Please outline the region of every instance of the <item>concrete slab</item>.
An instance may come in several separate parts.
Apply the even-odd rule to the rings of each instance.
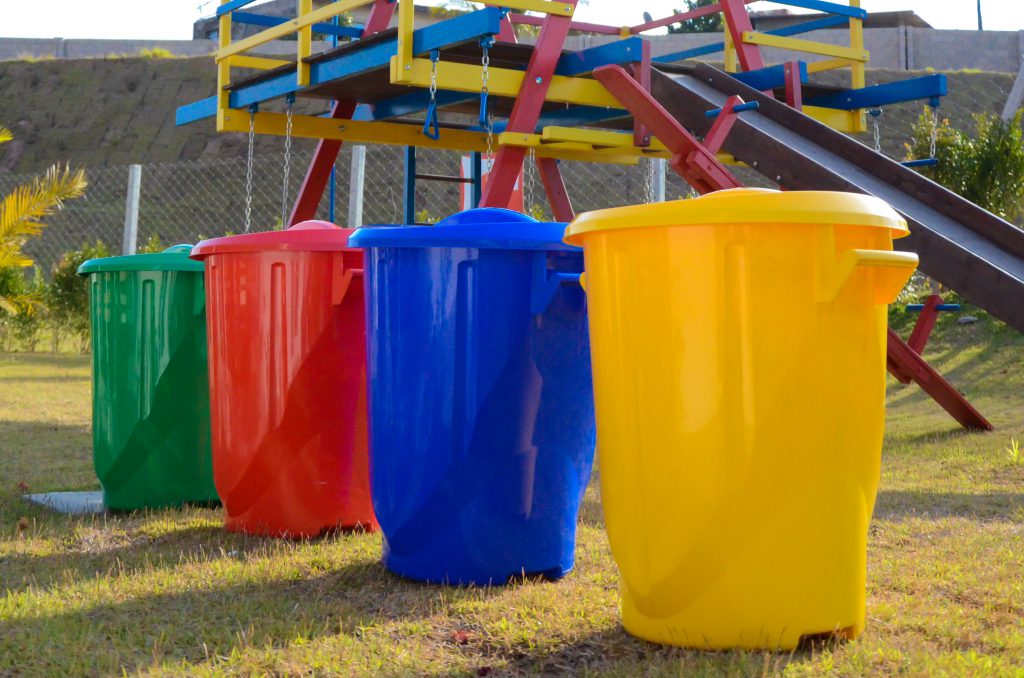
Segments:
[[[60,513],[75,515],[97,514],[107,512],[101,491],[80,491],[78,492],[59,492],[24,495],[24,499],[30,502],[38,504]]]

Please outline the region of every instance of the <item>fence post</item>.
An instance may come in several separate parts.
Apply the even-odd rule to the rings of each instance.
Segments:
[[[128,185],[127,191],[122,253],[126,255],[136,254],[137,249],[137,243],[141,179],[142,167],[138,164],[129,165]]]
[[[654,159],[654,170],[655,174],[654,181],[654,202],[665,202],[666,198],[666,169],[667,161],[661,157]]]
[[[366,146],[362,145],[351,145],[352,152],[350,178],[350,186],[347,228],[360,228],[363,224],[363,207],[365,174]]]

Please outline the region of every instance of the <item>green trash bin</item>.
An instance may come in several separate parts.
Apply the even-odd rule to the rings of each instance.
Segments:
[[[203,263],[189,260],[191,245],[177,245],[159,253],[112,257],[86,261],[77,272],[90,278],[93,363],[93,422],[94,464],[108,509],[129,510],[218,501],[212,471]]]

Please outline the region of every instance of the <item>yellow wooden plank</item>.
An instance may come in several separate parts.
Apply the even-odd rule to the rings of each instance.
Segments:
[[[290,61],[270,58],[247,56],[249,55],[235,55],[225,60],[232,68],[248,68],[262,70],[269,70],[284,66],[288,66],[292,65]]]
[[[807,69],[809,73],[814,73],[843,68],[861,63],[848,59],[840,58],[836,59],[823,60],[807,63]]]
[[[486,134],[482,132],[442,129],[439,140],[434,140],[424,135],[420,126],[397,123],[342,120],[294,114],[292,134],[296,137],[319,139],[334,139],[351,143],[408,146],[469,152],[474,151],[483,152],[487,150]],[[593,152],[580,151],[573,148],[552,148],[542,144],[536,151],[537,157],[586,162],[598,162],[610,164],[636,164],[638,158],[626,154],[610,155]],[[287,115],[279,113],[260,113],[254,114],[255,133],[281,136],[285,134]],[[249,129],[249,112],[233,109],[218,117],[218,131],[247,133]]]
[[[393,69],[391,81],[395,83],[407,84],[413,61],[413,54],[414,12],[415,8],[413,0],[399,0],[398,17],[398,36],[397,65]]]
[[[299,29],[297,43],[297,85],[301,87],[309,85],[311,69],[309,64],[303,61],[311,55],[312,49],[312,25],[307,25]],[[298,16],[304,16],[312,11],[313,7],[312,0],[298,0]]]
[[[838,131],[847,133],[864,131],[863,129],[862,116],[859,111],[849,111],[827,108],[811,106],[803,106],[803,113],[829,126]]]
[[[566,141],[588,143],[592,146],[599,147],[626,148],[636,148],[642,151],[666,151],[666,147],[658,139],[652,139],[650,147],[635,147],[634,142],[634,134],[628,133],[580,128],[575,128],[556,126],[548,126],[543,129],[541,136],[544,142]]]
[[[568,3],[562,2],[554,2],[546,0],[500,0],[500,6],[522,11],[532,11],[554,15],[571,17],[574,13],[574,6]]]
[[[779,36],[753,31],[743,32],[742,38],[744,43],[777,48],[813,54],[850,59],[856,61],[866,62],[869,57],[869,52],[863,49],[857,50],[852,48],[789,37]]]
[[[578,77],[554,76],[551,81],[546,101],[622,109],[621,104],[596,80]],[[480,92],[481,66],[442,61],[438,65],[438,89],[464,92]],[[489,67],[489,91],[492,96],[518,97],[524,77],[524,71]],[[401,82],[426,88],[430,85],[432,62],[428,59],[413,59],[409,70],[405,71],[405,78],[400,78],[399,62],[396,56],[391,61],[391,83]]]
[[[731,32],[725,29],[724,34],[724,70],[730,73],[739,72],[738,57],[732,38]]]
[[[849,23],[850,27],[850,42],[853,49],[863,50],[864,46],[863,20],[859,19],[851,19]],[[851,70],[851,87],[855,89],[860,89],[865,87],[865,68],[863,63],[855,63]],[[861,4],[860,0],[850,0],[849,5],[853,7],[859,8]]]
[[[230,83],[230,64],[226,61],[217,64],[217,108],[218,122],[229,107],[229,93],[226,89]],[[220,17],[218,24],[219,49],[227,48],[231,43],[232,22],[230,13],[226,13]],[[221,0],[221,5],[226,3],[230,0]]]
[[[328,21],[334,17],[371,3],[375,0],[340,0],[303,15],[275,26],[219,49],[215,57],[219,61],[233,55],[238,54],[271,41],[294,33],[301,28],[317,23]]]

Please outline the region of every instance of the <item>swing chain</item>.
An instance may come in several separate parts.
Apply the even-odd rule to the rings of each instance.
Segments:
[[[486,99],[489,93],[489,69],[490,59],[488,46],[485,43],[483,47],[482,66],[482,96]],[[487,123],[486,127],[487,135],[487,141],[486,154],[489,160],[493,161],[493,116],[489,108],[487,114]]]
[[[930,106],[931,111],[930,130],[930,144],[929,159],[936,159],[937,146],[938,120],[938,110],[937,106]]]
[[[648,159],[645,164],[645,173],[644,200],[646,204],[651,204],[655,202],[655,182],[656,178],[655,163],[655,159]]]
[[[530,148],[528,152],[528,160],[523,169],[524,183],[524,212],[533,217],[534,198],[536,187],[536,153],[534,148]]]
[[[883,110],[880,108],[870,109],[869,114],[872,118],[873,128],[874,149],[877,153],[881,153],[880,129],[879,120]]]
[[[246,168],[245,195],[245,209],[244,232],[249,234],[251,226],[252,201],[253,193],[253,180],[255,121],[256,106],[254,104],[250,109],[250,120],[248,138],[247,163]]]
[[[431,53],[431,79],[429,87],[430,101],[431,104],[436,104],[436,94],[438,90],[437,82],[438,80],[438,71],[439,53],[435,51]]]
[[[282,217],[281,221],[282,225],[282,230],[287,229],[288,225],[287,223],[288,215],[287,209],[288,205],[288,193],[290,174],[290,163],[293,122],[293,107],[295,99],[294,95],[289,95],[287,99],[286,120],[286,128],[284,152],[284,158],[281,211]]]

